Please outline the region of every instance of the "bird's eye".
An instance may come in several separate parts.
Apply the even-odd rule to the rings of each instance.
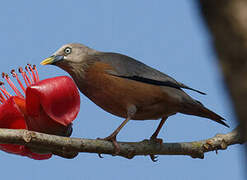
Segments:
[[[64,53],[68,55],[69,54],[73,51],[72,50],[70,47],[68,47],[64,49]]]

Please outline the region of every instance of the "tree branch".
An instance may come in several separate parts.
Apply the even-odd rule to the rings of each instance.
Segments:
[[[33,152],[46,153],[52,153],[59,156],[66,158],[73,158],[77,156],[79,152],[84,152],[102,154],[114,154],[114,147],[111,142],[100,140],[77,138],[62,137],[58,136],[45,134],[26,130],[0,129],[0,143],[5,144],[14,144],[25,145],[29,147]],[[158,144],[154,142],[148,140],[144,140],[139,142],[119,142],[120,148],[120,153],[117,155],[130,159],[138,155],[188,155],[194,158],[199,158],[203,159],[205,152],[221,150],[225,150],[228,146],[236,144],[241,144],[247,141],[242,139],[241,138],[239,128],[235,128],[232,132],[225,134],[219,134],[213,137],[206,140],[196,141],[192,142],[172,143],[168,143]]]

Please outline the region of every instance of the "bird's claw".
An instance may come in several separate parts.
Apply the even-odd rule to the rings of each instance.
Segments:
[[[151,136],[150,141],[157,143],[161,145],[163,143],[163,139]]]
[[[98,154],[99,158],[104,158],[99,152]]]
[[[156,155],[151,154],[149,155],[151,159],[153,162],[157,162],[158,160],[158,156]]]
[[[160,145],[163,143],[163,139],[159,138],[158,138],[155,136],[151,136],[150,139],[150,141],[157,143]],[[152,155],[149,155],[151,159],[153,162],[157,162],[158,160],[158,156],[156,155],[150,154]]]
[[[100,158],[104,158],[101,153],[98,153],[98,157]],[[97,140],[104,140],[101,138],[97,138]]]
[[[116,155],[119,154],[120,150],[120,148],[116,140],[116,135],[111,135],[105,138],[98,138],[96,139],[103,140],[104,140],[112,142],[114,147],[115,151],[112,155]],[[102,157],[101,154],[100,157]]]

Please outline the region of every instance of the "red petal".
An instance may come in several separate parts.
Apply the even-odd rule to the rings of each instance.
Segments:
[[[0,106],[0,128],[19,129],[27,129],[23,113],[22,111],[25,111],[25,100],[22,98],[18,98],[20,97],[13,96],[5,102]],[[5,144],[0,144],[0,149],[6,152],[30,157],[30,158],[40,160],[44,159],[48,159],[53,155],[51,154],[39,154],[31,152],[30,150],[23,145]]]
[[[43,160],[48,159],[52,157],[52,154],[42,154],[34,153],[28,149],[29,148],[24,147],[24,150],[22,155],[25,156],[26,156],[33,159],[38,160]]]
[[[25,103],[25,100],[22,98],[20,98],[13,96],[5,102],[0,106],[0,126],[1,128],[18,129],[26,129],[26,125],[25,120],[23,114],[20,110],[18,106],[15,102],[15,99],[18,99],[19,102],[21,102]]]
[[[52,154],[42,154],[34,153],[26,147],[23,145],[6,144],[0,144],[0,149],[4,151],[9,153],[16,154],[23,156],[26,156],[33,159],[38,160],[43,160],[48,159],[52,157]]]
[[[55,134],[60,134],[55,132],[62,127],[56,127],[59,126],[66,127],[71,124],[71,123],[76,117],[79,111],[80,107],[80,98],[78,90],[73,80],[66,76],[57,77],[48,79],[39,82],[27,88],[26,93],[26,108],[28,116],[32,118],[27,122],[28,126],[28,129],[33,129],[37,131]]]

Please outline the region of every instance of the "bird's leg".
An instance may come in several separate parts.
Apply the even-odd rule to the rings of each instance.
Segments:
[[[118,154],[120,152],[120,148],[116,140],[116,137],[120,131],[127,123],[134,115],[136,111],[136,107],[133,105],[132,105],[128,107],[127,113],[127,117],[121,124],[112,134],[102,140],[104,140],[111,141],[113,144],[115,148],[115,154]]]
[[[164,143],[163,142],[163,140],[159,138],[157,138],[158,135],[162,127],[167,119],[166,115],[165,117],[162,117],[162,119],[159,124],[157,128],[150,138],[150,140],[157,142],[160,144]]]
[[[164,118],[163,116],[157,128],[153,134],[150,138],[151,141],[153,141],[157,142],[161,145],[163,142],[163,140],[158,138],[157,137],[161,129],[168,117],[165,116]],[[159,157],[152,154],[150,154],[150,157],[153,162],[159,161],[156,159]]]
[[[104,140],[111,141],[113,143],[115,150],[115,154],[118,154],[120,152],[120,148],[116,140],[116,137],[120,131],[124,126],[130,119],[130,117],[127,117],[115,131],[110,135],[105,138],[102,139]]]

